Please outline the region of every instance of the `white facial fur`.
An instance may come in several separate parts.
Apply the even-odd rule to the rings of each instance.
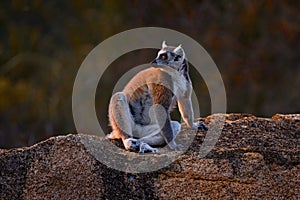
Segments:
[[[165,41],[164,40],[162,44],[162,48],[158,53],[156,59],[156,64],[161,65],[167,65],[173,68],[178,69],[180,68],[183,63],[185,59],[185,53],[183,49],[180,45],[176,47],[170,46],[167,45]]]

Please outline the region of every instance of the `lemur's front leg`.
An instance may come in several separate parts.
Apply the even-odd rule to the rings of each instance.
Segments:
[[[170,110],[170,108],[172,104],[173,96],[173,92],[169,89],[166,86],[157,84],[154,84],[150,86],[150,87],[153,94],[153,104],[154,104],[150,110],[150,116],[154,117],[153,120],[155,123],[159,125],[161,137],[163,138],[165,142],[171,149],[176,150],[182,150],[182,146],[176,144],[174,135],[171,123]]]
[[[196,130],[207,130],[206,126],[205,126],[204,122],[200,121],[199,121],[195,123],[194,120],[194,114],[192,106],[192,102],[190,97],[185,97],[178,100],[178,104],[179,110],[183,119],[187,125],[191,128],[195,129]]]
[[[181,116],[186,124],[191,128],[196,129],[197,129],[197,125],[198,124],[194,123],[194,114],[192,106],[191,99],[187,97],[185,97],[178,100],[178,105]]]
[[[170,116],[166,109],[163,106],[159,105],[154,105],[152,109],[152,110],[154,113],[153,115],[155,118],[156,123],[159,125],[160,131],[160,135],[156,136],[161,138],[163,142],[167,144],[172,150],[183,150],[184,148],[182,145],[178,144],[176,144],[175,139],[176,135],[180,132],[180,125],[177,121],[177,124],[170,120]]]

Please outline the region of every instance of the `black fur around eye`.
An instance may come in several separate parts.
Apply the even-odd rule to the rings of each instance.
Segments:
[[[176,55],[174,59],[174,61],[179,61],[179,60],[181,57],[182,56]]]
[[[178,60],[182,57],[181,56],[172,52],[170,53],[171,55],[174,59],[174,61],[180,61]]]
[[[160,55],[160,59],[165,60],[169,59],[168,58],[168,55],[165,53]]]

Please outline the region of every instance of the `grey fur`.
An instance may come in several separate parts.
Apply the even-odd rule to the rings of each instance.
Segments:
[[[181,128],[179,123],[170,119],[170,112],[177,101],[180,112],[184,120],[189,127],[197,129],[197,125],[193,122],[194,120],[191,98],[192,87],[188,72],[188,64],[186,60],[184,51],[181,46],[175,47],[167,46],[164,42],[160,51],[158,52],[158,56],[148,69],[139,72],[136,76],[131,79],[122,92],[118,92],[112,96],[109,107],[109,119],[113,131],[106,137],[110,139],[122,139],[126,149],[134,151],[138,150],[142,153],[149,151],[153,153],[160,153],[157,149],[150,146],[154,146],[167,144],[171,149],[178,150],[182,150],[182,145],[177,145],[174,140]]]

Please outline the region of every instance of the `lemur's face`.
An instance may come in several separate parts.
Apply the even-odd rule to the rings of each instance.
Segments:
[[[162,44],[162,49],[159,51],[157,56],[153,63],[159,65],[166,65],[173,68],[177,70],[181,67],[185,60],[185,53],[183,49],[180,44],[178,47],[167,46],[165,42],[165,40]]]

